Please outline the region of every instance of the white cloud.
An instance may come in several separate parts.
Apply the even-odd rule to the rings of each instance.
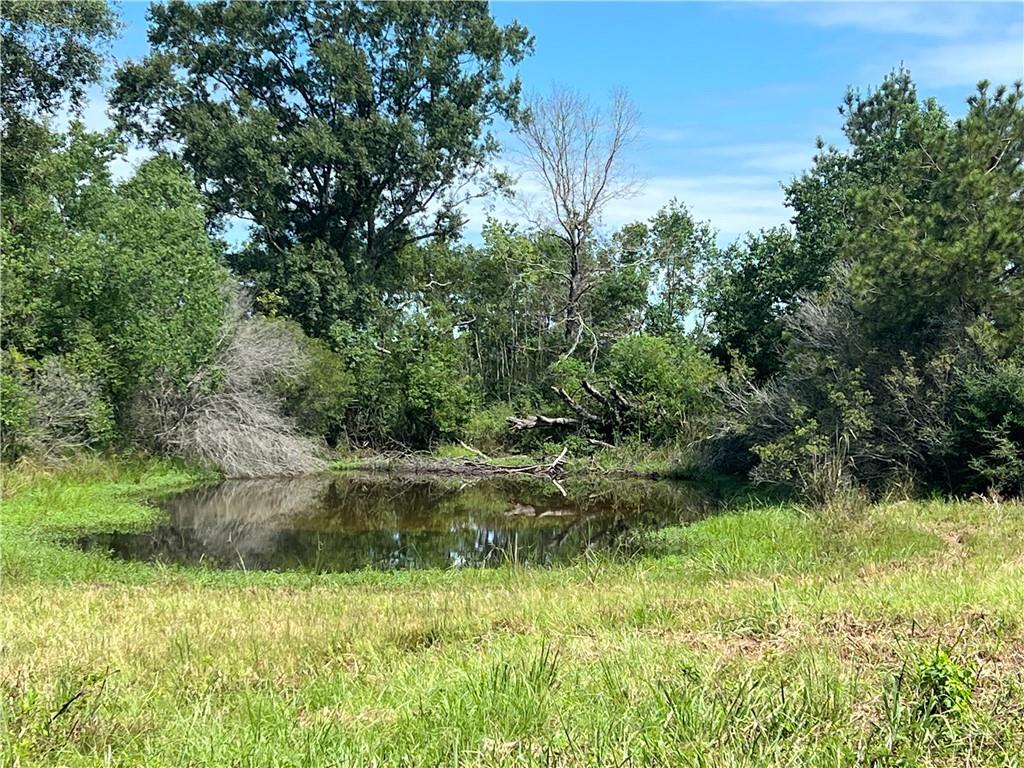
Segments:
[[[972,86],[982,79],[1008,84],[1024,76],[1024,5],[1017,3],[976,2],[972,3],[921,2],[914,3],[837,2],[786,5],[782,11],[788,18],[817,27],[849,27],[889,37],[884,48],[887,59],[870,68],[874,72],[888,70],[896,60],[904,61],[920,85],[932,87]]]
[[[644,127],[641,137],[645,140],[657,143],[669,144],[673,144],[685,141],[688,137],[687,132],[681,129],[672,127],[657,126],[653,127]]]
[[[1018,26],[1010,29],[1005,38],[985,41],[953,43],[927,48],[907,57],[907,63],[917,79],[926,84],[940,86],[973,85],[982,79],[1008,84],[1024,77],[1024,28]]]
[[[784,197],[778,181],[774,176],[760,175],[721,175],[661,176],[650,179],[639,194],[632,198],[615,202],[608,206],[603,222],[612,230],[634,221],[647,219],[674,197],[689,206],[696,218],[709,221],[720,233],[719,240],[731,241],[748,231],[785,224],[791,215],[784,206]]]
[[[718,157],[730,167],[749,172],[776,174],[779,179],[790,178],[811,165],[816,149],[814,138],[806,141],[763,142],[717,146],[694,150],[706,157]]]
[[[790,6],[788,12],[797,14],[802,20],[816,26],[827,27],[846,26],[884,34],[907,35],[947,39],[958,39],[971,33],[983,21],[986,10],[982,4],[931,2],[905,3],[871,2],[835,2],[831,3],[813,3]]]
[[[725,244],[752,230],[787,224],[792,214],[784,207],[784,196],[776,176],[756,174],[711,174],[658,176],[646,180],[638,193],[631,197],[614,201],[607,206],[601,223],[606,230],[614,230],[632,222],[646,220],[674,198],[687,205],[697,219],[709,221],[719,232],[719,240]],[[481,200],[462,207],[468,220],[465,234],[471,242],[480,242],[480,233],[489,212],[499,219],[525,223],[524,218],[514,204],[499,200]],[[538,189],[524,178],[517,186],[521,195],[536,195]]]

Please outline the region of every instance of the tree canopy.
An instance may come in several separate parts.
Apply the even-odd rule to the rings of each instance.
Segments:
[[[302,472],[325,466],[326,447],[424,448],[466,440],[470,450],[591,454],[624,444],[668,451],[695,470],[742,472],[749,480],[786,486],[812,502],[915,485],[958,493],[1024,494],[1024,108],[1022,86],[979,85],[958,118],[921,95],[907,70],[897,68],[875,88],[848,91],[841,106],[845,143],[808,147],[809,168],[782,186],[793,218],[727,244],[681,200],[668,200],[651,216],[613,230],[601,215],[636,188],[628,151],[641,124],[628,96],[618,91],[602,106],[561,85],[522,106],[516,68],[533,44],[522,25],[495,23],[485,3],[171,1],[149,9],[149,54],[118,69],[111,99],[116,131],[53,130],[54,118],[77,106],[100,74],[115,19],[109,7],[93,2],[4,4],[2,221],[3,299],[0,448],[5,458],[127,444],[216,465],[229,473]],[[520,202],[518,219],[489,219],[478,242],[460,240],[462,200],[512,184],[494,168],[502,120],[519,136],[521,164],[543,199]],[[124,180],[114,179],[109,163],[124,156],[127,139],[145,142],[152,155]],[[250,227],[234,246],[217,237],[240,220]]]
[[[120,68],[112,98],[119,124],[152,145],[171,149],[193,173],[215,215],[240,217],[255,226],[249,247],[231,256],[233,265],[311,333],[323,336],[337,319],[361,320],[403,280],[395,269],[401,249],[424,238],[454,236],[460,229],[459,201],[474,194],[472,183],[486,181],[487,162],[498,146],[489,126],[495,118],[514,118],[518,112],[520,83],[505,72],[528,53],[532,42],[522,25],[497,26],[484,3],[218,2],[191,4],[178,0],[151,8],[150,55]]]
[[[65,105],[76,111],[81,107],[86,88],[100,79],[104,57],[103,46],[115,35],[118,25],[113,9],[102,0],[21,0],[0,5],[0,82],[0,122],[4,157],[0,170],[0,182],[8,199],[19,194],[26,175],[39,153],[47,148],[50,134],[43,123]]]

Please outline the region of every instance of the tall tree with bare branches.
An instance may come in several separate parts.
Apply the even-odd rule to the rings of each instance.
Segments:
[[[565,282],[564,332],[569,346],[566,354],[572,354],[578,346],[586,328],[580,310],[582,298],[593,285],[587,262],[601,216],[610,202],[634,195],[638,182],[624,162],[624,152],[638,137],[638,111],[623,91],[615,91],[607,107],[596,106],[579,93],[555,87],[549,95],[533,97],[520,129],[522,163],[526,176],[541,192],[534,198],[520,197],[521,208],[534,226],[553,234],[564,243],[566,251],[565,268],[556,274]]]

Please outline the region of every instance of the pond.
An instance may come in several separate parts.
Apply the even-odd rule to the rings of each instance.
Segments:
[[[628,551],[638,531],[693,521],[710,513],[712,501],[691,485],[667,481],[597,478],[564,480],[565,497],[553,483],[534,478],[430,479],[415,477],[334,475],[287,479],[234,480],[192,489],[157,502],[167,514],[155,528],[144,532],[94,534],[78,541],[82,549],[103,551],[122,559],[207,566],[221,569],[335,571],[386,569],[477,567],[513,562],[528,565],[548,565],[566,562],[592,550]]]

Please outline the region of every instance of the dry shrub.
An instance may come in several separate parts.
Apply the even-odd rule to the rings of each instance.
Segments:
[[[26,393],[27,419],[18,438],[23,445],[23,452],[46,461],[59,461],[82,449],[106,444],[112,436],[113,422],[111,409],[96,378],[76,370],[59,357],[47,357],[30,374]]]
[[[298,332],[284,323],[248,315],[245,304],[237,301],[227,319],[214,363],[201,369],[183,387],[161,378],[137,400],[134,423],[138,432],[162,452],[217,466],[227,477],[259,477],[304,474],[321,470],[326,466],[318,444],[300,432],[293,421],[284,415],[277,384],[298,377],[309,363]]]

